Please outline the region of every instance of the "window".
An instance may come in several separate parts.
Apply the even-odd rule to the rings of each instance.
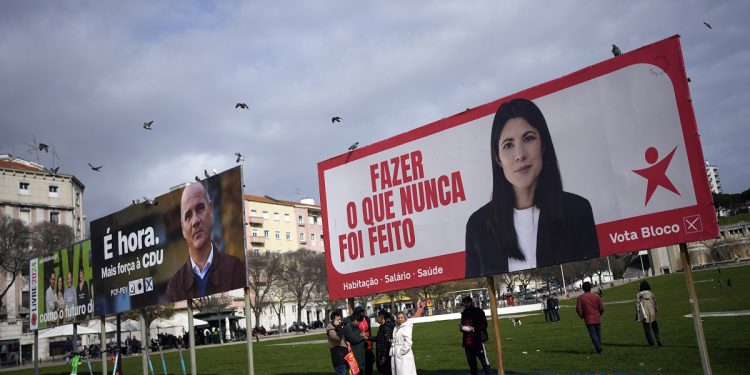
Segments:
[[[253,248],[253,252],[255,256],[258,256],[260,253],[260,249],[258,248]]]
[[[299,215],[298,218],[298,223],[299,225],[303,225],[304,223],[304,221],[302,215]]]
[[[313,216],[308,216],[308,220],[309,224],[315,224],[315,217]]]
[[[259,216],[257,214],[257,210],[255,209],[251,209],[250,211],[250,215],[251,217],[255,217]]]
[[[280,219],[279,213],[278,212],[274,212],[274,220],[279,221]]]
[[[299,241],[301,242],[305,242],[305,234],[303,233],[299,233]]]
[[[58,197],[58,186],[52,185],[50,185],[49,188],[49,197]]]
[[[258,229],[256,228],[252,228],[251,231],[251,236],[256,237],[258,236]]]
[[[30,183],[26,182],[20,182],[19,185],[19,194],[27,195],[31,193],[29,191],[30,185]]]
[[[264,230],[264,237],[266,238],[270,238],[270,231],[268,230]]]
[[[48,220],[52,223],[59,223],[59,212],[55,211],[51,211],[50,214],[50,220]]]
[[[279,231],[275,231],[275,239],[279,240],[281,237],[281,232]]]
[[[78,206],[80,205],[80,193],[78,192],[76,192],[75,199],[75,205]]]
[[[290,241],[292,238],[291,232],[286,232],[286,240]]]
[[[268,211],[262,211],[262,215],[263,219],[268,219],[269,217]]]
[[[323,225],[322,218],[320,215],[318,218],[317,216],[317,221],[316,219],[318,225]]]
[[[288,214],[284,214],[284,221],[286,222],[290,222],[290,215]]]
[[[19,219],[25,223],[23,224],[29,224],[31,220],[31,209],[27,207],[22,207],[20,210],[20,215]]]
[[[321,234],[320,233],[319,238],[321,241],[324,241],[324,236],[325,235]]]

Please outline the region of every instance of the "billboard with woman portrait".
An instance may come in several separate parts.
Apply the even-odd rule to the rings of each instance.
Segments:
[[[520,92],[319,163],[319,175],[331,298],[343,298],[473,277],[485,276],[716,237],[718,227],[711,199],[678,36],[675,36]]]

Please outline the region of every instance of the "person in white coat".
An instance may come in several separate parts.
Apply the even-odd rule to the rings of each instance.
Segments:
[[[417,373],[414,356],[412,349],[412,331],[413,325],[411,321],[408,321],[404,312],[397,313],[397,326],[393,332],[392,344],[390,350],[392,375],[416,375]]]

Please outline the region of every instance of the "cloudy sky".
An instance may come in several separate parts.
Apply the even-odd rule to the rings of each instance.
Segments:
[[[48,166],[59,165],[62,172],[76,175],[85,185],[85,210],[90,221],[125,207],[132,199],[163,194],[172,186],[191,180],[205,169],[223,170],[235,166],[234,151],[244,153],[245,192],[292,200],[310,196],[319,201],[316,163],[344,152],[354,142],[369,144],[611,58],[612,42],[625,52],[680,33],[693,102],[706,159],[719,166],[724,192],[734,193],[750,188],[749,133],[750,106],[750,1],[559,1],[295,1],[0,1],[0,150],[37,162],[37,154],[30,151],[34,140],[53,145],[57,158],[42,153],[38,161]],[[87,168],[88,162],[105,165],[99,174]],[[236,102],[246,102],[251,110],[234,109]],[[142,122],[153,120],[153,131],[143,130]],[[342,116],[342,124],[331,125],[331,116]]]

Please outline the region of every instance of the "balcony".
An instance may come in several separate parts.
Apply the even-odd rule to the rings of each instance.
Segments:
[[[259,236],[249,236],[251,244],[264,244],[265,242],[265,237]]]
[[[249,216],[247,222],[251,225],[262,225],[264,220],[262,217],[253,216]]]

